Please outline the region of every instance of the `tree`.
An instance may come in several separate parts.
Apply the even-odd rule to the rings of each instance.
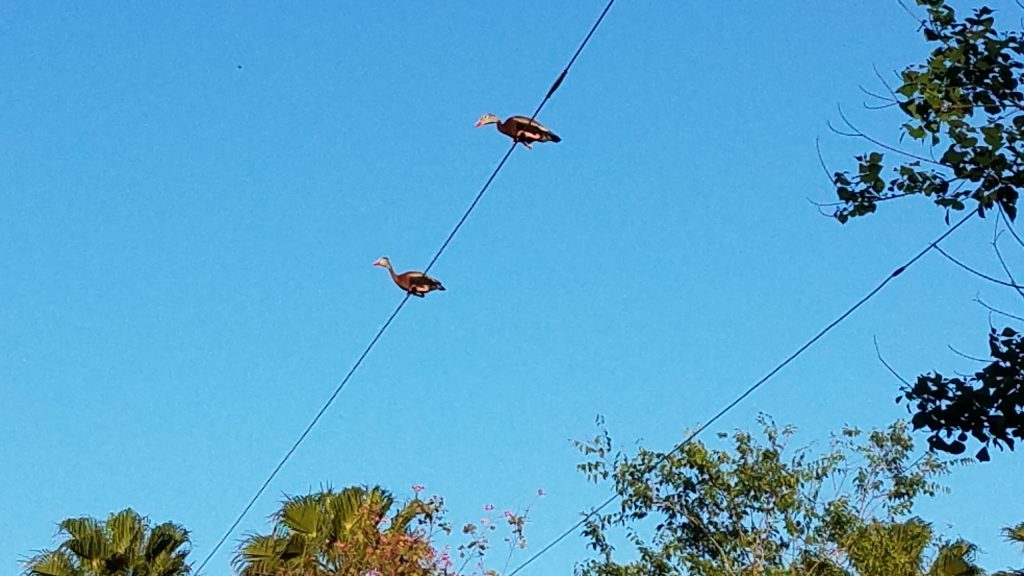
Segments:
[[[928,547],[935,544],[935,536],[931,526],[917,517],[905,522],[889,523],[875,521],[865,526],[857,528],[843,543],[854,573],[864,576],[971,576],[982,576],[985,572],[973,563],[977,547],[963,540],[937,544],[934,558],[926,572],[923,568]]]
[[[694,441],[666,454],[640,448],[632,457],[613,451],[611,438],[604,429],[593,440],[576,444],[588,459],[578,467],[593,482],[611,482],[621,501],[618,510],[597,514],[588,520],[584,534],[599,556],[576,567],[580,576],[642,576],[686,574],[696,576],[967,576],[983,574],[973,561],[975,548],[965,541],[939,541],[929,524],[912,515],[915,500],[943,490],[935,480],[961,461],[941,461],[929,452],[914,460],[909,426],[901,422],[866,434],[848,427],[833,437],[827,450],[817,455],[809,448],[790,448],[794,428],[780,428],[763,416],[761,439],[742,431],[718,437],[732,446],[718,450]],[[617,546],[629,545],[632,560],[621,562],[616,559]]]
[[[451,527],[444,519],[443,499],[436,496],[424,500],[419,497],[422,486],[413,486],[414,496],[394,512],[395,498],[380,486],[368,487],[349,487],[339,491],[328,489],[302,496],[288,497],[274,516],[275,526],[270,534],[250,534],[243,540],[233,561],[236,571],[243,576],[434,576],[464,573],[468,566],[481,576],[497,572],[485,568],[484,559],[490,546],[489,535],[497,529],[496,523],[486,516],[479,525],[468,523],[461,532],[469,540],[458,546],[453,558],[447,546],[439,549],[433,542],[441,534],[451,534]],[[523,530],[528,509],[521,514],[505,510],[504,519],[509,529],[505,542],[509,545],[509,554],[526,545]]]
[[[189,534],[182,526],[168,522],[151,527],[148,520],[131,509],[127,508],[110,516],[104,521],[89,517],[69,518],[59,523],[59,533],[65,537],[56,549],[43,551],[25,562],[25,574],[31,576],[181,576],[190,573],[190,567],[186,562],[189,551]]]
[[[945,0],[915,0],[926,13],[919,21],[925,40],[935,46],[924,63],[907,66],[900,75],[900,84],[882,97],[885,107],[897,108],[903,119],[901,141],[917,142],[921,152],[906,151],[884,143],[861,132],[843,116],[852,136],[869,140],[876,149],[856,157],[857,171],[838,171],[831,175],[839,201],[833,215],[840,223],[875,212],[880,203],[906,197],[925,197],[944,210],[947,223],[951,212],[969,208],[983,217],[993,212],[1002,219],[1019,244],[1024,245],[1010,224],[1015,220],[1020,189],[1024,184],[1024,37],[1021,33],[997,29],[993,9],[984,5],[963,19]],[[955,454],[963,453],[972,438],[981,445],[977,459],[989,460],[989,446],[1014,448],[1015,441],[1024,439],[1024,335],[1009,326],[1000,329],[992,328],[989,335],[990,364],[970,376],[951,378],[938,373],[925,373],[901,389],[913,413],[913,428],[928,430],[931,448]],[[994,241],[993,246],[1009,280],[1000,283],[1024,295]],[[886,152],[900,158],[896,163],[886,161]]]
[[[330,489],[307,495],[287,498],[275,516],[275,527],[270,535],[252,534],[245,538],[234,560],[235,567],[242,576],[271,576],[324,574],[361,576],[368,573],[378,573],[388,576],[425,576],[431,573],[432,550],[428,541],[411,529],[416,521],[430,523],[439,509],[439,503],[413,499],[388,519],[395,498],[378,486],[369,488],[350,487],[337,492]]]

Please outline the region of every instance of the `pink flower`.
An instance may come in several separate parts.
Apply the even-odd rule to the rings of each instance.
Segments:
[[[486,511],[493,511],[495,507],[493,505],[489,504],[483,506],[483,510]]]
[[[513,516],[511,511],[507,510],[505,512],[504,510],[504,515],[506,518],[510,518]]]
[[[540,496],[545,496],[546,492],[542,489],[538,489],[537,491],[537,495]]]
[[[412,485],[412,490],[417,494],[425,489],[426,488],[422,485]]]

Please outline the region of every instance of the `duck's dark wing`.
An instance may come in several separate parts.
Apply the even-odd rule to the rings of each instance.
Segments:
[[[544,142],[548,141],[559,143],[562,139],[540,123],[527,117],[521,116],[513,116],[506,120],[513,132],[524,131],[536,136],[536,140]]]
[[[409,272],[404,275],[408,284],[408,292],[425,293],[434,290],[444,291],[445,287],[439,281],[420,272]]]

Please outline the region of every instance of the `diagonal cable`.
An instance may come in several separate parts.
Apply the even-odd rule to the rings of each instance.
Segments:
[[[563,70],[549,89],[545,96],[531,116],[531,121],[535,119],[555,92],[561,85],[569,71],[600,25],[614,4],[616,0],[609,0],[601,13]]]
[[[406,294],[359,356],[356,361],[331,395],[259,488],[219,540],[195,570],[196,575],[200,573],[219,550],[245,517],[280,471],[330,407],[364,360],[376,345],[408,301],[410,294]],[[472,213],[515,149],[519,141],[513,141],[512,145],[504,155],[476,195],[467,209],[447,237],[424,270],[424,274],[428,273],[448,247],[450,243]],[[559,76],[546,94],[534,113],[534,117],[540,112],[558,88],[616,0],[610,0]]]
[[[894,270],[877,286],[822,329],[760,379],[715,414],[706,422],[698,427],[672,449],[652,464],[647,472],[651,472],[689,444],[700,434],[776,375],[784,368],[880,292],[892,281],[941,243],[978,212],[972,211],[917,253],[905,263]],[[514,576],[582,526],[613,502],[619,498],[619,494],[615,493],[585,515],[571,527],[562,533],[510,572],[507,576]]]
[[[261,496],[269,485],[298,448],[347,384],[358,368],[408,301],[411,295],[407,293],[377,332],[331,395],[259,488],[217,543],[195,570],[195,574],[200,574],[202,570],[230,536]]]
[[[450,243],[474,210],[477,205],[507,161],[515,149],[517,142],[514,141],[512,145],[505,154],[462,216],[424,270],[425,274],[429,272],[434,265],[447,248]]]

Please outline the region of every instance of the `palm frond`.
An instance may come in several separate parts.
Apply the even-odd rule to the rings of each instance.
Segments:
[[[932,538],[933,533],[930,525],[919,518],[915,518],[906,522],[898,523],[873,522],[854,531],[847,539],[846,546],[850,562],[855,571],[862,576],[915,576],[920,574],[925,550]]]
[[[173,556],[190,542],[189,532],[182,526],[171,522],[167,522],[156,526],[151,530],[147,539],[143,553],[144,558],[151,560],[166,556]]]
[[[944,544],[939,547],[937,555],[928,572],[927,576],[982,576],[985,572],[974,563],[978,547],[963,539]]]
[[[1005,527],[1002,531],[1005,538],[1010,542],[1024,544],[1024,521],[1014,526]]]
[[[79,576],[81,572],[72,560],[71,556],[60,550],[54,551],[45,551],[29,559],[25,564],[25,570],[24,574],[28,576]]]
[[[288,539],[280,537],[254,534],[249,536],[244,539],[238,551],[232,560],[232,565],[238,572],[251,576],[272,576],[285,565],[283,557],[289,543]]]
[[[33,576],[183,576],[192,572],[186,560],[189,553],[189,534],[183,527],[169,522],[150,529],[148,520],[130,508],[113,513],[104,521],[89,517],[67,518],[59,524],[59,533],[66,536],[55,551],[45,552],[26,562],[26,575]]]
[[[365,504],[366,492],[362,487],[346,487],[330,502],[337,536],[342,539],[355,532],[355,528],[359,521]]]
[[[67,518],[59,524],[60,530],[71,536],[60,547],[68,550],[83,561],[95,565],[109,555],[110,549],[108,538],[102,522],[90,517]]]
[[[366,502],[373,511],[383,516],[390,510],[394,503],[394,497],[391,492],[377,485],[368,488],[364,488],[366,491]]]
[[[105,529],[108,534],[112,550],[118,554],[130,556],[141,552],[145,538],[147,520],[130,508],[127,508],[119,512],[110,515],[105,524]]]
[[[321,531],[322,504],[319,495],[306,495],[287,498],[278,514],[278,519],[290,532],[304,535],[308,537],[315,538]]]

